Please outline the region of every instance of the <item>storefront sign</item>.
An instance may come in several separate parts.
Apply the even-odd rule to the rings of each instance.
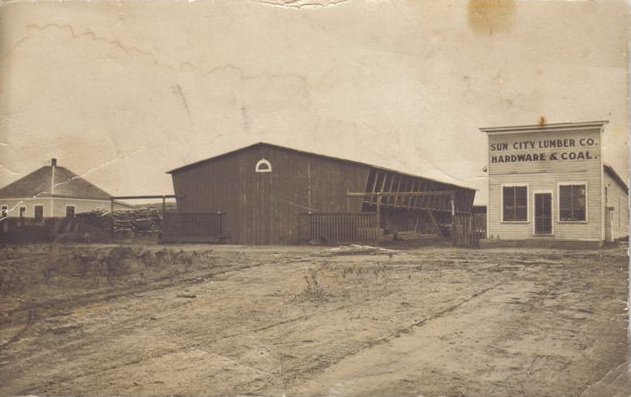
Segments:
[[[576,161],[598,159],[600,151],[598,140],[592,137],[582,137],[580,138],[548,139],[535,139],[511,141],[504,140],[504,141],[491,142],[489,145],[491,163],[544,162],[549,161]]]

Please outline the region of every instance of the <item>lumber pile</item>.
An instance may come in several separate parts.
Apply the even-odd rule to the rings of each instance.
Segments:
[[[113,213],[114,218],[113,225],[115,234],[136,235],[156,234],[160,232],[161,226],[161,218],[159,209],[148,207],[138,207],[127,210],[118,210]],[[112,219],[109,211],[103,209],[99,209],[90,212],[77,214],[77,219],[84,225],[106,231],[111,231],[112,225]]]
[[[108,231],[111,227],[111,220],[110,215],[108,210],[102,209],[97,209],[89,212],[79,213],[74,216],[80,224],[95,228],[104,232]]]
[[[140,207],[130,210],[114,211],[114,227],[115,233],[131,234],[136,235],[152,234],[159,233],[161,229],[161,220],[160,213],[156,208]]]

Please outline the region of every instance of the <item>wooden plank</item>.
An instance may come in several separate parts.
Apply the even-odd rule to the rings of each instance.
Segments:
[[[391,205],[391,201],[393,189],[395,175],[389,173],[390,179],[389,186],[387,190],[388,193],[391,193],[384,197],[386,197],[385,203],[382,203],[387,206]]]
[[[398,176],[397,181],[397,186],[395,191],[397,192],[401,192],[401,183],[403,178],[404,180],[404,177],[400,176]],[[395,195],[393,199],[393,207],[395,207],[396,208],[399,204],[399,195]]]
[[[371,169],[369,173],[369,182],[366,190],[374,193],[377,186],[378,176],[379,172],[375,169]],[[373,203],[373,198],[374,197],[370,196],[367,201],[371,204]],[[370,179],[372,176],[372,183],[370,183],[371,179]]]
[[[324,239],[330,242],[349,242],[372,241],[377,238],[376,227],[376,214],[372,213],[345,213],[327,214],[311,213],[308,218],[312,226],[307,237],[310,240],[316,239],[317,240]]]
[[[431,209],[427,209],[426,212],[427,212],[429,216],[433,226],[437,234],[441,237],[446,238],[446,237],[443,233],[438,222],[435,217]]]
[[[172,214],[166,213],[163,218],[162,223],[162,240],[166,242],[211,242],[216,241],[222,237],[222,220],[223,214],[219,213],[211,214],[184,214],[174,213]]]
[[[406,183],[404,187],[404,192],[409,192],[414,193],[414,180],[410,178],[406,178]],[[404,197],[404,205],[406,209],[412,210],[413,208],[413,202],[415,198],[414,196],[401,196]]]
[[[453,193],[453,191],[422,191],[416,192],[413,191],[409,192],[393,192],[375,193],[374,196],[389,196],[387,197],[396,196],[421,196],[421,197],[425,196],[429,197],[440,196],[445,196],[450,197]],[[365,196],[372,195],[372,193],[350,192],[346,194],[353,197]]]
[[[420,208],[419,203],[422,198],[421,196],[413,196],[412,199],[412,208],[415,209]],[[413,192],[415,193],[420,192],[420,183],[418,180],[414,180],[412,191]]]

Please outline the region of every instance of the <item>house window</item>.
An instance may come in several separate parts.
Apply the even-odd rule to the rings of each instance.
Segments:
[[[6,205],[2,205],[1,208],[1,217],[3,218],[7,217],[8,210],[8,206]]]
[[[75,206],[72,206],[68,205],[70,206],[66,206],[66,218],[74,218],[75,216]]]
[[[586,184],[573,184],[569,185],[559,185],[559,220],[565,222],[586,221]]]
[[[503,210],[503,221],[510,222],[523,222],[527,221],[527,209],[528,199],[527,186],[503,186],[502,190]]]
[[[272,167],[271,163],[267,160],[266,159],[262,159],[256,163],[255,172],[259,173],[272,172]]]
[[[35,205],[34,208],[34,218],[36,222],[41,222],[43,221],[44,207],[43,205]]]
[[[19,219],[18,223],[19,225],[23,225],[25,221],[24,220],[26,216],[26,212],[27,208],[26,206],[21,206],[19,209]]]

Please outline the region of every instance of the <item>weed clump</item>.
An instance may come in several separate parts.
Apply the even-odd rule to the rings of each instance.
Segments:
[[[328,300],[328,295],[325,290],[318,281],[316,271],[312,269],[309,269],[308,274],[304,275],[304,279],[306,284],[303,290],[296,298],[303,300],[314,302],[323,302]]]

